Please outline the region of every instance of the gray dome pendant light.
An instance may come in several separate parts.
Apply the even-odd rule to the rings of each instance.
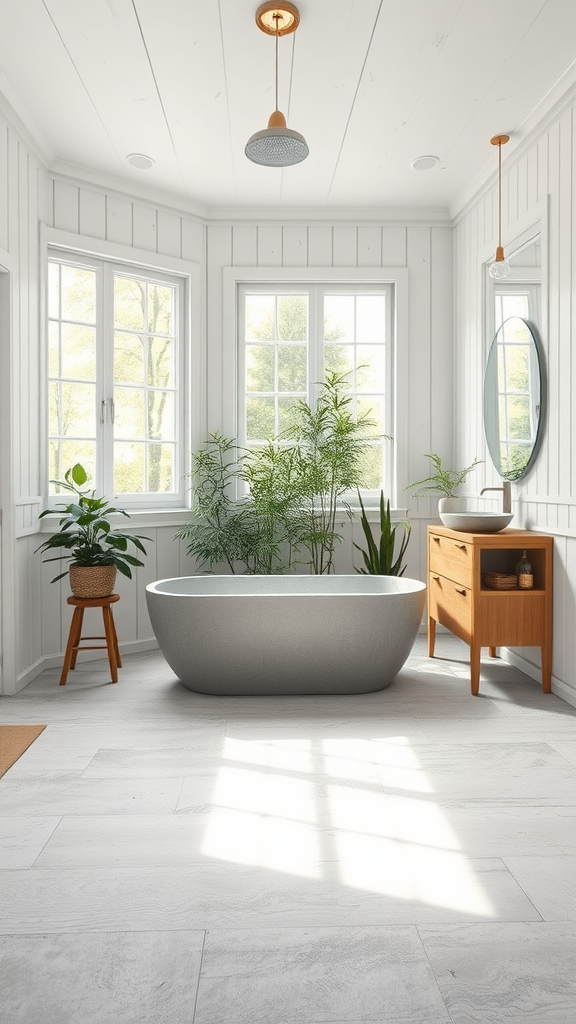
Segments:
[[[268,127],[252,135],[245,146],[245,154],[253,162],[264,166],[279,167],[289,166],[302,162],[309,154],[309,149],[305,139],[301,134],[287,127],[285,116],[278,108],[278,44],[279,36],[289,34],[295,31],[299,23],[299,13],[294,4],[283,2],[279,4],[263,3],[256,12],[256,23],[263,32],[275,36],[276,57],[275,62],[275,86],[276,108],[269,118]]]

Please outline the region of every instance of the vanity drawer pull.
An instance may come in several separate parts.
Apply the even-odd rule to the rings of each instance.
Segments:
[[[433,539],[436,543],[440,544],[440,537],[436,536],[433,536]]]
[[[459,549],[465,552],[467,551],[467,547],[466,545],[461,543],[459,545],[458,543],[454,545]]]
[[[466,589],[463,589],[455,588],[457,593],[463,595],[461,596],[466,596],[467,592]]]

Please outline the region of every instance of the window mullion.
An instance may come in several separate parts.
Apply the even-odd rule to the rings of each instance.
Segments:
[[[309,369],[309,403],[314,409],[317,402],[320,384],[324,379],[325,375],[324,364],[324,289],[320,284],[310,287],[309,294],[309,323],[308,327]]]
[[[100,439],[99,452],[100,476],[103,493],[112,496],[114,492],[113,465],[113,427],[114,375],[114,283],[113,268],[108,264],[104,263],[101,270],[101,298],[99,323],[100,339],[100,371],[101,391],[100,408],[104,413],[100,420]]]

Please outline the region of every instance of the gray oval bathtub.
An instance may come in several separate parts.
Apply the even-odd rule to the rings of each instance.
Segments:
[[[383,689],[390,684],[409,656],[421,621],[425,597],[425,584],[417,580],[380,576],[317,576],[313,575],[231,576],[206,575],[159,580],[146,586],[146,598],[152,626],[161,651],[173,671],[189,690],[212,695],[344,694],[363,693]]]

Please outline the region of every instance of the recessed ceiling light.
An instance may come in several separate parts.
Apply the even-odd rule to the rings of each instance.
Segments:
[[[155,162],[152,158],[144,154],[136,153],[132,153],[127,156],[127,161],[134,167],[147,170],[153,166]]]
[[[429,155],[425,155],[417,158],[411,162],[412,169],[422,171],[429,170],[438,165],[440,161],[437,156]]]

